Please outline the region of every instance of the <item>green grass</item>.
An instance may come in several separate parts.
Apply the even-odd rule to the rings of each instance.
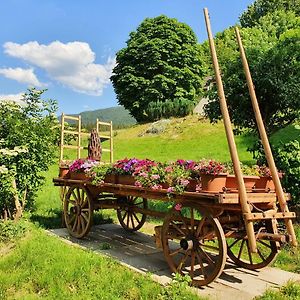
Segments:
[[[296,300],[300,299],[300,283],[298,282],[288,282],[286,285],[277,290],[273,289],[268,289],[262,296],[254,298],[256,299],[254,300]]]
[[[168,299],[168,293],[175,293],[177,299],[199,299],[195,295],[191,294],[182,284],[181,289],[174,285],[166,291],[163,287],[155,283],[147,276],[142,276],[122,266],[114,260],[94,253],[67,245],[57,238],[48,235],[42,230],[31,226],[31,229],[27,236],[17,242],[13,251],[0,258],[0,298],[5,299],[38,299],[42,298],[55,299]]]

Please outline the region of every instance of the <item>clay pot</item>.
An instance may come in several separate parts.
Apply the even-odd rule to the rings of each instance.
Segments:
[[[201,174],[201,183],[203,192],[210,192],[217,193],[221,192],[225,189],[226,183],[227,174],[209,175],[211,174]]]
[[[251,192],[252,190],[256,184],[260,177],[258,176],[256,176],[244,175],[243,178],[245,186],[247,192]],[[238,184],[235,175],[228,175],[226,179],[226,189],[233,190],[238,190]]]
[[[84,172],[71,172],[70,170],[69,175],[70,173],[70,179],[77,180],[88,181],[90,180],[90,176],[89,178]]]
[[[59,170],[59,176],[60,178],[64,178],[66,179],[70,178],[69,168],[67,167],[60,167]]]
[[[255,189],[261,189],[269,191],[275,191],[275,185],[271,177],[262,176],[264,177],[260,177],[258,181],[255,184]]]
[[[129,185],[135,185],[135,177],[130,175],[116,175],[116,182],[114,182],[118,184]]]

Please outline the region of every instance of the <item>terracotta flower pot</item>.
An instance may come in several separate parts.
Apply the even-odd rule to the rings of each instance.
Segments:
[[[254,187],[259,179],[259,176],[254,176],[244,175],[243,178],[246,190],[246,191],[251,192]],[[234,190],[238,190],[238,184],[235,175],[228,175],[226,179],[226,188],[229,189]]]
[[[130,175],[116,175],[116,182],[117,184],[130,185],[135,185],[135,177]]]
[[[202,190],[205,192],[209,192],[218,193],[223,191],[226,185],[226,182],[227,174],[210,175],[211,174],[201,174],[201,180]]]
[[[195,192],[196,190],[197,185],[199,184],[199,180],[195,179],[189,179],[189,184],[187,186],[186,190],[190,192]]]
[[[110,174],[105,176],[104,181],[106,183],[116,183],[116,175],[114,174]]]
[[[69,174],[70,172],[70,179],[77,180],[81,180],[86,181],[90,180],[90,176],[89,178],[84,172],[71,172],[70,170]]]
[[[59,170],[59,176],[60,178],[64,178],[66,179],[70,178],[69,168],[67,167],[60,167]]]
[[[271,191],[275,191],[275,185],[271,177],[269,177],[263,176],[259,178],[259,179],[255,184],[255,188],[257,189],[261,189]]]

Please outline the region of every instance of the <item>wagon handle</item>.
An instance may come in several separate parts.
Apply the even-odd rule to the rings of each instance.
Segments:
[[[248,63],[238,28],[235,26],[235,30],[237,41],[239,46],[240,54],[246,78],[250,96],[256,120],[260,136],[262,142],[268,165],[270,169],[271,173],[275,186],[275,191],[279,202],[280,208],[282,212],[288,212],[289,210],[287,205],[282,187],[274,160],[271,149],[262,118],[257,99]],[[297,242],[294,230],[291,219],[285,219],[285,223],[287,228],[288,234],[291,235],[291,242],[293,246],[297,246]]]
[[[247,195],[239,160],[238,154],[235,142],[228,110],[224,90],[222,80],[221,78],[219,65],[216,52],[212,33],[210,23],[208,12],[207,8],[204,8],[205,19],[209,42],[213,65],[214,69],[218,92],[219,99],[227,140],[231,157],[233,163],[234,171],[237,181],[238,185],[239,199],[241,206],[243,215],[252,214],[247,199]],[[249,247],[251,252],[253,253],[257,252],[256,242],[255,237],[253,223],[252,221],[246,220],[244,219],[247,234],[249,242]]]

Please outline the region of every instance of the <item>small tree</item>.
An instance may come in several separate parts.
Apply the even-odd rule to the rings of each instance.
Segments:
[[[158,119],[164,116],[164,111],[168,111],[168,115],[177,116],[176,110],[170,113],[170,102],[183,103],[185,107],[180,111],[180,115],[186,115],[190,110],[189,106],[184,103],[189,102],[191,106],[195,105],[201,91],[201,86],[203,74],[203,65],[201,57],[201,50],[199,46],[195,35],[190,27],[173,19],[164,16],[160,16],[152,19],[148,18],[143,21],[135,32],[131,32],[126,48],[121,49],[117,54],[117,64],[113,71],[114,75],[111,78],[119,103],[129,110],[132,116],[134,116],[138,122]]]
[[[0,102],[0,138],[1,142],[0,147],[0,179],[1,183],[0,194],[0,214],[5,218],[20,218],[25,207],[33,204],[35,194],[43,181],[43,177],[40,172],[47,170],[49,165],[53,160],[55,148],[54,144],[55,140],[55,132],[52,128],[56,125],[54,113],[56,110],[56,102],[52,100],[42,100],[41,96],[44,91],[40,91],[35,89],[30,89],[24,95],[20,104],[4,101]]]

